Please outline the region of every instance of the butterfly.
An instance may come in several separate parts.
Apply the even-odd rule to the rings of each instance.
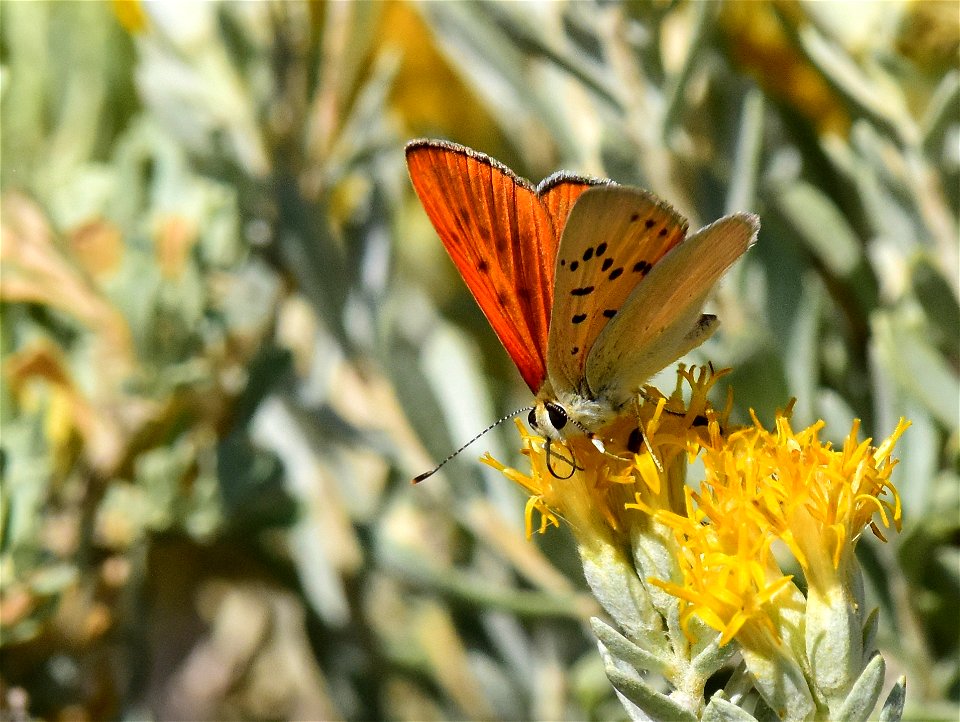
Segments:
[[[479,152],[450,142],[424,139],[407,143],[406,158],[412,185],[445,248],[535,398],[527,421],[550,442],[579,434],[592,437],[635,399],[643,381],[705,341],[718,327],[717,317],[700,313],[705,300],[720,277],[755,242],[759,229],[759,217],[745,212],[727,216],[687,237],[687,221],[665,202],[646,190],[560,171],[535,186],[495,160]]]

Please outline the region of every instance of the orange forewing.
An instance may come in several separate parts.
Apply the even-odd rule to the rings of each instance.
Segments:
[[[565,175],[553,176],[536,188],[493,159],[457,144],[431,140],[410,142],[405,150],[412,184],[442,242],[494,330],[532,391],[538,391],[546,376],[546,350],[552,304],[555,259],[565,219],[577,196],[597,181]]]

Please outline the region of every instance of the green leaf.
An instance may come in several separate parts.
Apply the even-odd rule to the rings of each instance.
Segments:
[[[716,633],[710,641],[691,661],[691,669],[702,679],[707,679],[732,659],[739,651],[736,644],[730,643],[720,647],[720,634]]]
[[[590,621],[594,634],[612,656],[639,671],[655,671],[666,676],[668,665],[663,659],[647,651],[626,638],[616,630],[598,618],[592,617]]]
[[[813,254],[834,274],[843,277],[853,273],[862,260],[862,249],[854,231],[845,217],[834,203],[816,187],[803,181],[794,181],[783,188],[775,198],[776,205]]]
[[[883,705],[879,718],[879,722],[899,722],[902,718],[905,701],[906,681],[906,676],[901,676],[894,685],[887,697]]]
[[[725,209],[725,213],[729,214],[754,208],[756,203],[756,191],[760,169],[760,163],[763,147],[764,115],[765,110],[762,93],[754,87],[747,93],[742,106],[740,125],[740,132],[738,137],[733,170],[731,174]]]
[[[854,109],[868,116],[876,123],[899,135],[903,135],[906,128],[911,127],[908,114],[903,106],[903,95],[883,91],[884,87],[866,75],[863,71],[843,49],[823,36],[812,24],[806,23],[799,29],[797,36],[800,47],[807,57],[821,72],[826,80],[844,96]]]
[[[865,722],[876,705],[882,687],[885,669],[883,657],[876,653],[867,664],[838,711],[837,719],[847,722]]]
[[[926,255],[918,255],[911,266],[911,281],[917,298],[924,310],[926,320],[933,325],[939,342],[947,345],[952,353],[957,354],[960,341],[960,306],[947,280]]]
[[[693,8],[694,16],[687,52],[680,70],[668,85],[666,109],[664,113],[661,131],[664,142],[668,142],[670,134],[676,123],[686,100],[690,78],[697,62],[701,55],[709,46],[705,38],[713,26],[719,5],[708,2],[695,3]]]
[[[954,428],[958,417],[958,400],[960,396],[960,381],[944,359],[914,327],[900,317],[890,313],[877,313],[873,320],[874,335],[885,362],[899,385],[908,390],[947,428]]]
[[[719,690],[714,694],[705,708],[701,718],[701,722],[757,722],[755,717],[725,698],[723,691]]]
[[[807,425],[816,421],[815,402],[819,370],[819,354],[818,333],[824,295],[824,288],[814,273],[807,273],[802,280],[802,295],[789,333],[784,361],[784,368],[791,395],[797,399],[794,409],[794,419],[798,425]]]
[[[868,614],[863,626],[862,643],[862,647],[866,654],[870,654],[874,650],[875,640],[879,625],[879,608],[874,607]]]
[[[922,145],[923,149],[937,160],[936,153],[943,140],[946,130],[952,123],[956,122],[958,105],[960,105],[960,73],[955,68],[944,76],[929,103],[921,123]]]
[[[630,702],[637,706],[640,710],[656,720],[669,720],[673,722],[696,722],[697,719],[695,715],[666,696],[656,691],[642,680],[637,677],[626,674],[611,664],[607,664],[606,671],[608,678],[615,688]]]

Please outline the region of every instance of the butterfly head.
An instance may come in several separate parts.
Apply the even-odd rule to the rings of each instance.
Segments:
[[[583,436],[592,439],[596,438],[594,431],[612,420],[614,414],[613,407],[604,401],[590,399],[573,393],[554,394],[541,391],[534,406],[530,409],[527,419],[530,426],[545,437],[557,441]]]
[[[531,408],[528,417],[528,423],[536,431],[553,440],[561,440],[567,435],[563,432],[569,426],[574,426],[565,408],[555,401],[538,400],[537,404]]]

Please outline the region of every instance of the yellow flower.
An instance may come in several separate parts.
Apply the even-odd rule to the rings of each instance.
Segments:
[[[599,625],[605,640],[645,669],[663,673],[690,710],[699,708],[707,678],[725,663],[724,648],[740,650],[757,691],[785,719],[843,715],[853,696],[863,694],[883,667],[866,664],[872,650],[862,649],[867,614],[853,548],[866,526],[883,540],[879,526],[901,528],[900,498],[890,481],[893,447],[909,424],[902,419],[891,436],[876,447],[857,439],[861,425],[856,421],[840,449],[820,440],[823,421],[796,432],[790,424],[791,405],[777,414],[773,431],[766,430],[754,415],[751,427],[731,428],[728,421],[731,399],[718,411],[706,397],[719,375],[710,368],[679,369],[676,388],[668,398],[647,386],[631,409],[597,434],[602,450],[585,436],[549,443],[517,422],[530,471],[511,470],[488,455],[483,459],[531,493],[526,512],[528,537],[539,513],[539,532],[566,520],[576,538],[588,585],[627,638]],[[782,545],[794,555],[806,579],[806,593],[782,570],[772,549]],[[636,691],[617,669],[607,666],[613,683],[629,686],[662,715],[673,709],[650,690]],[[687,462],[701,456],[706,474],[696,492],[686,485]]]
[[[708,403],[707,394],[717,379],[725,373],[706,368],[688,369],[680,366],[676,390],[669,399],[650,386],[639,396],[632,413],[626,413],[596,435],[604,444],[603,452],[587,437],[574,437],[561,443],[553,442],[548,446],[545,439],[528,431],[521,421],[516,422],[521,438],[521,453],[530,460],[530,471],[524,472],[507,467],[489,455],[484,455],[481,460],[500,471],[531,494],[526,510],[527,535],[532,534],[534,510],[540,515],[539,532],[558,525],[561,517],[568,522],[580,543],[588,542],[592,535],[627,538],[631,527],[661,508],[681,512],[685,505],[683,493],[686,459],[695,457],[703,444],[720,437],[720,428],[725,425],[729,410],[717,411]],[[690,403],[683,403],[684,385],[690,388]],[[645,512],[641,517],[634,510]],[[652,455],[647,442],[653,447]]]
[[[867,524],[883,540],[873,517],[876,513],[884,526],[900,529],[901,515],[899,495],[888,479],[895,463],[890,457],[894,444],[909,424],[902,419],[891,436],[878,448],[870,447],[870,439],[857,443],[859,423],[855,421],[841,451],[818,439],[823,421],[795,434],[785,413],[777,415],[775,432],[766,431],[754,417],[754,426],[714,439],[702,450],[706,476],[699,493],[689,492],[686,513],[659,512],[656,518],[675,529],[685,550],[683,585],[657,583],[688,602],[687,615],[694,613],[722,633],[726,643],[750,617],[769,627],[760,610],[775,599],[775,593],[786,588],[790,580],[780,573],[770,547],[777,539],[785,544],[796,558],[811,588],[824,589],[846,581],[845,563],[851,559],[856,540]]]

